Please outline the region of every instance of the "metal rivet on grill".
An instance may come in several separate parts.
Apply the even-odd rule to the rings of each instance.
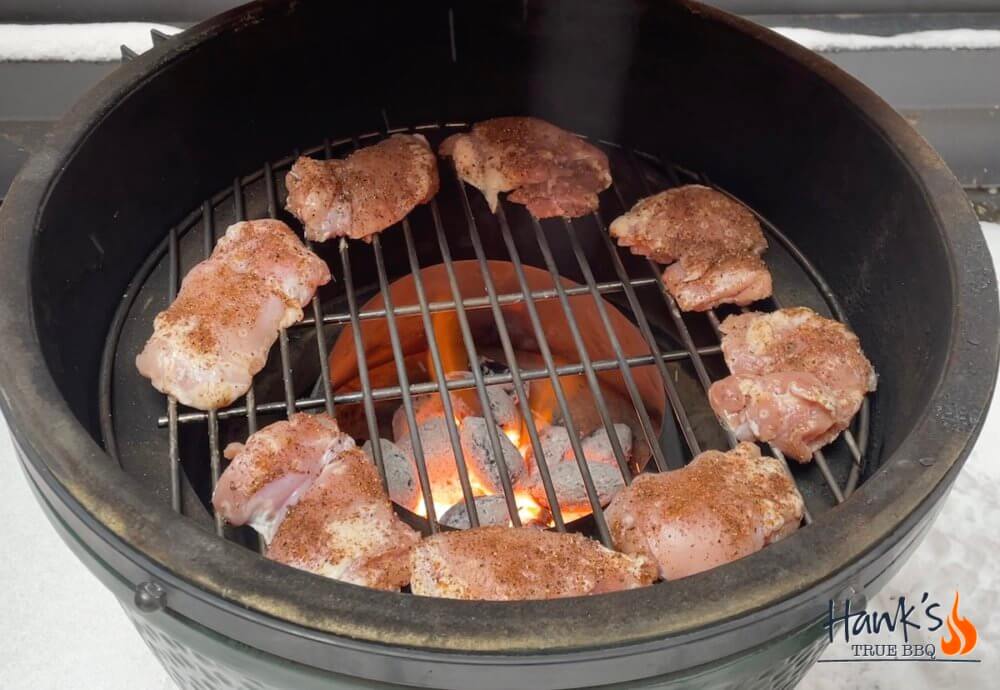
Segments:
[[[160,584],[150,581],[146,581],[137,585],[134,597],[134,603],[139,610],[148,613],[154,612],[164,608],[166,601],[166,591]]]

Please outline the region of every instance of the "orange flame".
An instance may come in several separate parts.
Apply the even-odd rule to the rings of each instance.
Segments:
[[[438,376],[468,370],[472,365],[468,359],[456,312],[445,311],[432,314],[432,321],[437,348],[443,372],[437,371],[429,348],[427,353],[426,368],[435,382]],[[532,414],[539,431],[552,422],[557,408],[557,399],[550,383],[540,383],[532,386],[530,396],[530,410],[521,408],[522,415]],[[514,502],[520,522],[523,526],[552,526],[554,522],[550,511],[535,501],[526,489],[515,489]],[[464,497],[453,477],[429,477],[435,513],[439,519],[453,506],[463,501]],[[503,433],[527,461],[528,450],[531,444],[526,425],[522,418],[521,429],[504,429]],[[463,402],[471,411],[479,408],[479,402],[475,390],[467,389],[448,392],[453,405],[458,401]],[[488,496],[497,493],[484,484],[470,466],[469,481],[472,497]],[[563,388],[571,400],[584,386],[583,376],[563,378]],[[427,518],[427,508],[422,492],[412,510],[418,516]],[[573,515],[564,510],[567,521],[589,514],[590,510]],[[460,432],[465,419],[455,414],[453,418],[456,427]]]
[[[948,616],[946,622],[950,634],[948,639],[941,637],[940,648],[942,653],[949,656],[958,654],[965,655],[972,651],[977,644],[978,636],[977,630],[973,623],[966,618],[961,617],[958,612],[959,595],[957,591],[951,612]]]
[[[436,312],[431,315],[437,345],[445,375],[452,372],[468,370],[469,365],[457,317],[454,312]],[[428,348],[427,357],[427,370],[436,378],[437,373],[433,364],[430,348]]]

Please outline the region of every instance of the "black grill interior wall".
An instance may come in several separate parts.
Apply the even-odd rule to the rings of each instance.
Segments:
[[[946,329],[935,325],[951,313],[951,287],[902,277],[943,275],[945,258],[916,182],[879,133],[826,84],[779,54],[679,3],[552,0],[535,2],[442,3],[264,3],[249,13],[240,30],[220,36],[158,67],[163,76],[147,82],[105,116],[101,129],[82,143],[40,219],[32,269],[37,332],[51,369],[76,416],[99,438],[96,392],[101,350],[112,314],[137,267],[182,215],[238,176],[317,139],[396,126],[445,121],[468,121],[506,114],[534,114],[594,137],[622,142],[705,173],[783,228],[829,280],[882,376],[873,422],[872,460],[903,438],[940,370]]]

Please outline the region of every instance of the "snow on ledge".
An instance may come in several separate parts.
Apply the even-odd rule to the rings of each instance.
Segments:
[[[972,50],[1000,48],[1000,30],[982,30],[966,29],[932,30],[884,36],[828,32],[804,28],[776,27],[772,29],[793,41],[813,50],[830,52],[901,49]]]
[[[168,25],[138,22],[114,23],[50,24],[29,25],[23,24],[0,24],[0,62],[25,61],[74,61],[103,62],[121,60],[120,48],[123,44],[140,53],[152,48],[151,29],[156,29],[168,35],[177,34],[181,29]]]

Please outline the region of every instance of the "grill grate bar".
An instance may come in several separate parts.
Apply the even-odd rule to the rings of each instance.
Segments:
[[[210,463],[211,483],[212,496],[214,493],[221,474],[221,455],[219,445],[219,430],[217,409],[208,411],[208,428]],[[214,219],[211,206],[206,202],[203,207],[204,237],[204,258],[208,259],[211,255],[215,244]],[[216,535],[224,536],[224,521],[221,515],[213,511]]]
[[[635,290],[628,284],[625,290],[631,309],[641,333],[650,347],[670,404],[686,442],[693,456],[701,453],[701,447],[676,387],[675,383],[666,366],[666,361],[656,341]],[[616,272],[622,280],[626,282],[627,272],[615,246],[600,215],[596,211],[593,215],[598,226],[599,231]],[[679,457],[674,463],[666,461],[672,470],[684,466]]]
[[[367,359],[363,354],[366,350],[360,322],[357,318],[358,308],[356,295],[354,291],[353,277],[349,255],[349,250],[347,241],[341,241],[339,247],[343,279],[350,312],[353,318],[351,323],[355,350],[357,357],[359,378],[363,391],[371,391]],[[388,483],[381,448],[381,443],[375,441],[380,438],[374,408],[374,396],[370,394],[362,398],[369,435],[372,440],[372,454],[384,488],[388,494]]]
[[[371,389],[371,397],[377,401],[399,398],[404,394],[400,386],[388,386]],[[335,404],[354,404],[364,402],[365,396],[361,391],[333,395]],[[421,395],[439,391],[436,382],[410,384],[408,392],[412,395]],[[543,379],[550,375],[546,368],[520,369],[519,374],[524,381]],[[652,355],[626,357],[626,364],[631,367],[641,367],[655,364],[656,357]],[[323,406],[326,401],[322,398],[301,398],[296,400],[296,407],[300,410],[314,409]],[[582,364],[568,364],[555,367],[555,373],[561,376],[571,376],[583,374]],[[513,383],[513,375],[509,373],[484,375],[484,383],[488,385]],[[206,412],[194,411],[178,414],[178,422],[182,424],[205,421]],[[450,391],[475,387],[474,378],[447,380],[447,387]],[[247,416],[246,406],[233,406],[219,411],[219,420],[237,416]],[[618,360],[593,360],[592,365],[595,371],[605,371],[619,369]],[[284,402],[259,403],[254,409],[258,413],[271,413],[280,411],[285,404]],[[660,356],[664,362],[687,360],[691,355],[686,351],[667,351]],[[718,345],[696,348],[699,354],[706,356],[719,354],[721,350]],[[168,422],[167,416],[158,418],[158,427],[165,427]]]
[[[813,455],[813,459],[830,488],[838,504],[845,500],[844,496],[827,462],[822,450],[816,450]]]
[[[402,400],[409,431],[427,518],[431,532],[436,534],[439,530],[428,473],[414,410],[407,371],[397,325],[393,312],[392,301],[382,248],[379,234],[374,234],[372,241],[381,293],[387,309],[387,317],[386,321],[389,331],[390,341],[400,386],[403,392]],[[373,446],[377,444],[373,441]]]
[[[514,492],[499,436],[501,432],[497,426],[489,402],[483,375],[478,361],[471,361],[470,366],[479,399],[482,406],[492,450],[497,463],[504,496],[512,524],[516,527],[521,527],[520,517],[517,510]],[[493,294],[495,290],[482,247],[478,232],[469,207],[467,196],[463,196],[470,233],[479,263],[483,273],[484,281],[488,294]],[[493,314],[498,327],[498,334],[505,352],[511,344],[506,328],[501,329],[499,324],[503,321],[503,316],[494,309]],[[458,183],[465,195],[464,186],[459,179]]]
[[[691,360],[698,379],[706,393],[711,385],[712,381],[694,343],[692,336],[674,299],[669,293],[662,281],[659,281],[659,291],[668,309],[670,315],[687,350],[692,353]],[[723,426],[724,431],[731,447],[735,447],[737,440],[732,431]],[[648,265],[654,274],[659,274],[660,270],[654,261],[648,260]]]
[[[209,410],[208,415],[209,423],[208,427],[210,458],[210,463],[212,490],[213,496],[221,474],[221,454],[219,444],[219,428],[216,410]],[[221,515],[213,510],[216,535],[224,536],[224,521]]]
[[[317,291],[311,301],[313,316],[313,321],[321,374],[321,383],[326,413],[332,417],[335,416],[335,406],[329,369],[327,342],[323,324],[325,323],[320,299]],[[324,139],[324,153],[326,160],[332,156],[329,139]],[[305,243],[310,252],[315,250],[313,243],[308,238],[304,238]]]
[[[591,289],[591,293],[600,318],[616,356],[625,385],[631,399],[645,437],[653,455],[655,464],[660,471],[665,471],[668,465],[645,404],[639,392],[630,368],[626,364],[623,348],[608,315],[605,302],[596,290],[593,273],[574,226],[568,219],[563,219],[573,251],[586,283]],[[655,342],[647,341],[651,348],[656,347]],[[617,444],[617,435],[609,431],[614,437]]]
[[[526,297],[538,301],[558,299],[558,292],[554,289],[545,289],[523,293],[498,293],[497,298],[502,306],[524,302]],[[599,293],[608,294],[620,292],[632,288],[643,287],[655,284],[658,279],[650,278],[635,278],[630,280],[599,282],[596,287]],[[471,297],[461,299],[461,305],[467,309],[483,309],[490,308],[490,301],[488,297]],[[432,313],[456,310],[459,299],[428,302],[428,308]],[[349,313],[335,313],[322,316],[322,323],[329,325],[338,325],[350,322],[351,317]],[[420,305],[402,305],[395,307],[394,316],[415,316],[421,313]],[[358,316],[359,320],[382,319],[386,317],[386,309],[376,309],[359,312]],[[588,286],[573,286],[564,288],[567,295],[572,296],[587,294],[591,291]],[[315,325],[315,317],[308,317],[290,327],[292,329]]]
[[[253,379],[245,395],[245,409],[248,431],[248,435],[255,433],[258,429],[256,398]],[[243,183],[238,176],[233,182],[233,192],[234,214],[237,221],[246,220],[246,214],[243,190]],[[258,533],[256,541],[258,552],[264,555],[267,545],[263,535]],[[206,239],[206,244],[210,240],[214,245],[214,230]],[[213,480],[212,492],[214,492],[218,477]],[[217,415],[215,424],[210,424],[210,429],[214,426],[217,430]],[[219,516],[215,516],[217,523]],[[220,414],[216,410],[216,415]]]
[[[857,486],[864,463],[864,449],[866,445],[869,413],[869,402],[867,396],[862,404],[857,423],[859,431],[857,440],[849,429],[842,435],[851,453],[853,459],[844,493],[847,498],[853,493]]]
[[[167,399],[168,433],[168,453],[170,461],[171,506],[174,511],[182,513],[181,475],[182,469],[179,455],[178,420],[177,399],[171,394]],[[168,294],[169,300],[168,304],[173,303],[178,293],[179,277],[179,251],[177,230],[174,226],[170,231],[168,243]]]
[[[446,391],[446,375],[431,314],[428,308],[421,275],[421,269],[409,222],[404,218],[402,225],[411,272],[418,301],[421,308],[423,325],[433,365],[433,371],[439,390]],[[450,394],[440,394],[443,407],[447,430],[454,454],[460,484],[471,527],[479,527],[478,513],[475,502]],[[492,416],[485,395],[485,388],[481,388],[484,413],[489,415],[487,421],[492,425]],[[506,496],[511,516],[517,512],[512,492]],[[470,361],[470,368],[478,368],[475,361]]]
[[[587,466],[580,439],[574,422],[572,418],[561,379],[555,371],[555,363],[534,302],[529,298],[525,304],[547,372],[563,418],[588,499],[593,510],[593,515],[600,540],[605,546],[612,547],[612,542],[607,524],[591,474]],[[522,291],[529,292],[529,288],[520,256],[512,237],[502,205],[499,205],[497,214],[502,236]],[[470,227],[474,245],[486,278],[488,290],[492,290],[492,279],[489,274],[478,230],[473,222]],[[457,180],[468,217],[472,217],[467,191],[464,182]],[[544,454],[539,454],[540,462],[544,462]]]
[[[335,404],[330,375],[326,337],[323,327],[323,317],[321,304],[318,296],[313,296],[311,305],[314,317],[315,333],[321,373],[321,383],[326,413],[332,417],[335,416]],[[310,251],[314,251],[313,242],[306,240],[306,246]]]
[[[293,377],[290,361],[289,342],[287,329],[283,328],[279,332],[279,348],[282,371],[282,376],[286,407],[286,417],[290,418],[296,412],[295,395]],[[271,164],[267,162],[264,168],[265,187],[267,198],[267,210],[269,218],[276,219],[278,210],[275,180]]]
[[[545,263],[553,279],[568,326],[583,367],[585,376],[603,425],[607,433],[612,450],[626,485],[631,483],[633,478],[618,437],[609,410],[580,331],[576,318],[562,285],[559,271],[543,228],[538,220],[532,217],[532,222],[535,228],[537,241]],[[610,338],[617,344],[609,320],[606,327]],[[644,407],[640,398],[637,403],[637,408]],[[603,304],[600,313],[607,319],[607,314],[603,309]],[[619,343],[616,349],[616,354],[622,354]],[[599,503],[594,503],[595,510],[599,507]],[[578,460],[586,458],[581,455]],[[622,371],[628,371],[627,367]]]
[[[456,312],[463,341],[469,361],[474,364],[469,368],[478,369],[478,355],[463,303],[458,282],[436,200],[432,198],[430,205],[442,259],[448,277],[450,290],[457,306]],[[522,414],[535,457],[539,458],[538,467],[546,495],[550,505],[556,530],[565,531],[565,523],[558,503],[533,416],[530,411],[526,414]],[[491,307],[509,369],[512,383],[519,401],[527,401],[528,397],[521,370],[517,363],[516,357],[495,292],[490,292],[489,296],[494,297]],[[471,227],[474,223],[470,213],[466,218]]]

